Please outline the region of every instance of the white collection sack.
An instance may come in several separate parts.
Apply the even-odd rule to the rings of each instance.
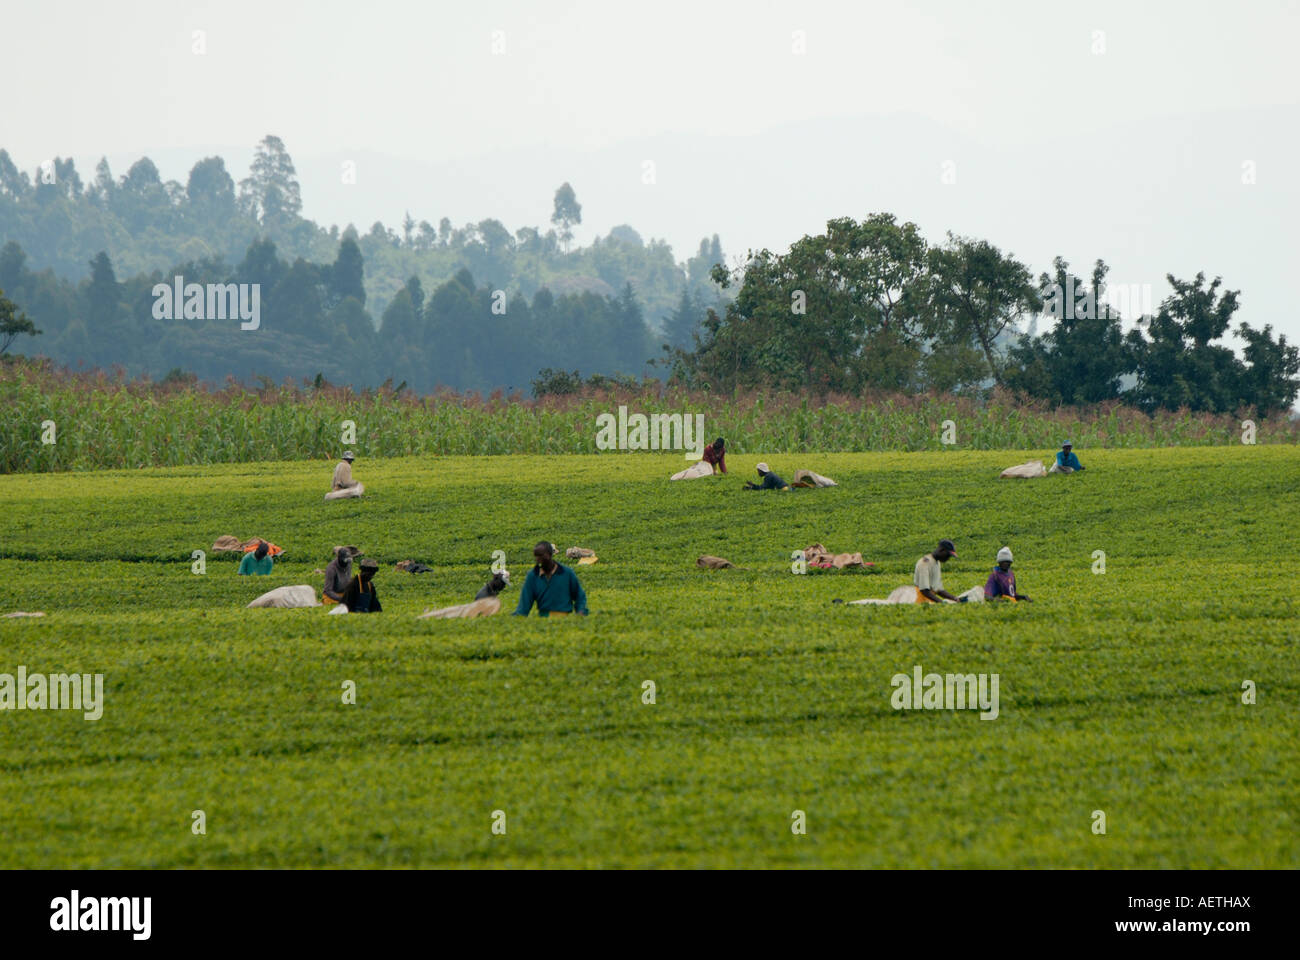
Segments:
[[[248,608],[295,608],[321,606],[320,601],[316,597],[315,589],[309,585],[295,585],[276,588],[261,595],[247,605]]]
[[[800,469],[795,471],[794,479],[796,483],[803,481],[811,483],[817,487],[828,487],[839,486],[836,482],[829,478],[816,473],[810,470]]]
[[[848,601],[852,605],[918,604],[919,600],[919,590],[913,585],[905,585],[897,588],[885,599],[867,599]],[[976,586],[958,595],[958,603],[963,596],[967,602],[985,602],[983,587]],[[943,602],[950,603],[955,602],[944,600]]]
[[[501,610],[501,600],[497,597],[486,597],[472,602],[424,612],[416,619],[435,618],[449,619],[454,618],[471,618],[494,615]]]
[[[348,488],[332,491],[324,496],[325,501],[358,497],[362,496],[364,492],[364,486],[359,481],[355,486]]]
[[[1046,476],[1047,472],[1041,460],[1032,460],[1025,463],[1007,468],[1000,474],[1000,478],[1036,478]]]
[[[862,599],[848,602],[852,605],[875,605],[898,604],[916,604],[918,600],[918,589],[912,585],[903,585],[892,591],[886,599]]]
[[[708,462],[701,460],[690,467],[671,476],[670,480],[676,481],[677,480],[693,479],[713,475],[713,468]]]

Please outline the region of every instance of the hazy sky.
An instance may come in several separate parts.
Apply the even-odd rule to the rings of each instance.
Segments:
[[[0,121],[0,144],[28,171],[54,155],[74,157],[86,180],[103,154],[119,176],[142,153],[153,157],[165,177],[182,180],[196,158],[220,152],[240,179],[258,139],[271,132],[284,139],[303,180],[304,214],[322,222],[396,225],[407,208],[417,220],[500,218],[509,228],[547,223],[555,186],[569,179],[585,209],[580,241],[621,222],[668,241],[683,260],[705,234],[718,233],[729,255],[754,247],[782,248],[829,218],[889,209],[937,241],[948,229],[989,239],[1041,270],[1060,252],[1079,269],[1104,256],[1119,283],[1151,283],[1164,296],[1163,273],[1205,269],[1244,291],[1241,318],[1300,334],[1290,295],[1300,203],[1300,6],[1295,2],[939,2],[904,4],[813,2],[337,2],[125,0],[8,4],[0,78],[9,92]],[[340,165],[357,164],[357,184],[341,183]]]

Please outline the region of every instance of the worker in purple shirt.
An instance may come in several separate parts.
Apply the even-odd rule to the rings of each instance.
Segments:
[[[1004,546],[997,553],[996,557],[997,565],[991,573],[985,585],[984,590],[986,600],[993,600],[1004,598],[1016,601],[1032,602],[1028,596],[1018,593],[1016,587],[1015,574],[1010,571],[1013,561],[1012,552],[1009,547]]]

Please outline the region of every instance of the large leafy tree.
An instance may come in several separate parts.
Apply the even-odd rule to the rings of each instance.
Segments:
[[[1200,272],[1190,282],[1166,275],[1174,292],[1164,299],[1145,331],[1132,331],[1127,339],[1137,358],[1138,381],[1134,396],[1143,407],[1173,409],[1186,407],[1195,411],[1226,412],[1253,407],[1265,412],[1284,407],[1296,399],[1300,361],[1295,346],[1288,346],[1284,338],[1273,341],[1270,326],[1259,332],[1242,323],[1238,333],[1246,343],[1244,364],[1228,346],[1215,342],[1227,333],[1239,304],[1239,291],[1221,290],[1222,278],[1207,282],[1204,272]]]
[[[934,330],[941,341],[957,344],[971,342],[977,345],[986,360],[988,376],[1000,385],[1003,381],[1004,361],[996,344],[1000,336],[1025,316],[1040,309],[1042,302],[1027,267],[988,242],[949,235],[947,245],[929,250],[928,266],[930,275]]]
[[[1053,273],[1041,273],[1039,294],[1046,301],[1059,305],[1055,325],[1043,336],[1023,341],[1011,350],[1011,362],[1006,377],[1007,385],[1030,395],[1047,399],[1056,404],[1091,404],[1120,398],[1121,378],[1134,370],[1136,360],[1130,344],[1124,339],[1120,317],[1105,300],[1105,278],[1109,269],[1100,258],[1095,263],[1088,282],[1071,273],[1068,262],[1058,256],[1053,260]]]
[[[917,364],[924,342],[933,335],[931,314],[927,313],[925,300],[927,246],[914,223],[898,224],[892,214],[878,213],[857,224],[849,217],[830,221],[827,226],[828,245],[825,258],[813,256],[808,273],[843,302],[840,312],[843,321],[861,332],[856,366],[861,385],[901,390],[916,388]]]
[[[1167,274],[1173,293],[1165,299],[1147,325],[1145,337],[1140,330],[1131,332],[1129,341],[1138,359],[1138,381],[1135,393],[1138,402],[1148,408],[1179,409],[1185,407],[1198,411],[1223,411],[1233,408],[1241,399],[1238,395],[1239,364],[1229,348],[1212,342],[1225,333],[1238,306],[1238,291],[1219,291],[1223,281],[1217,277],[1207,284],[1204,273],[1198,273],[1194,280],[1188,282]]]
[[[823,235],[801,237],[784,256],[765,250],[750,255],[738,294],[721,315],[712,310],[704,320],[700,347],[693,355],[677,357],[677,374],[724,389],[742,385],[804,390],[855,392],[868,387],[903,389],[914,386],[924,338],[928,329],[925,243],[913,223],[898,224],[891,214],[876,214],[859,223],[847,217],[830,221]],[[712,276],[724,289],[737,278],[717,264]]]
[[[1238,330],[1239,336],[1246,344],[1242,354],[1249,365],[1241,377],[1242,396],[1245,402],[1262,413],[1284,412],[1290,408],[1300,393],[1300,347],[1288,345],[1285,335],[1273,340],[1271,325],[1267,325],[1260,331],[1253,330],[1248,324],[1240,323]]]

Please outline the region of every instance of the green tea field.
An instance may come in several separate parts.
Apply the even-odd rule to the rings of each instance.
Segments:
[[[44,618],[0,619],[0,672],[104,674],[101,717],[70,710],[0,710],[0,867],[1300,867],[1300,629],[1295,556],[1300,535],[1300,452],[1293,444],[1081,451],[1085,474],[999,481],[999,470],[1047,451],[729,455],[730,475],[670,484],[680,453],[359,459],[353,472],[368,488],[364,498],[323,503],[334,463],[304,461],[0,476],[0,612],[45,611]],[[831,601],[886,596],[941,537],[955,540],[958,556],[943,567],[952,593],[985,583],[999,546],[1010,545],[1025,604],[850,606]],[[334,617],[324,609],[244,609],[259,592],[290,583],[316,586],[334,544],[354,544],[383,564],[376,580],[383,613]],[[589,618],[510,617],[537,540],[593,548],[600,561],[577,569],[588,594]],[[971,709],[894,709],[892,677],[922,673],[998,675],[997,717]],[[423,609],[468,601],[486,580],[494,551],[503,551],[513,579],[500,615],[478,620],[416,620]],[[286,550],[271,576],[238,577],[235,555],[211,552],[220,535],[267,538]],[[788,479],[802,466],[835,478],[836,489],[742,492],[761,458]],[[794,573],[791,553],[816,542],[875,562],[867,569]],[[727,557],[738,569],[697,569],[700,554]],[[415,576],[392,568],[408,557],[435,569]]]

